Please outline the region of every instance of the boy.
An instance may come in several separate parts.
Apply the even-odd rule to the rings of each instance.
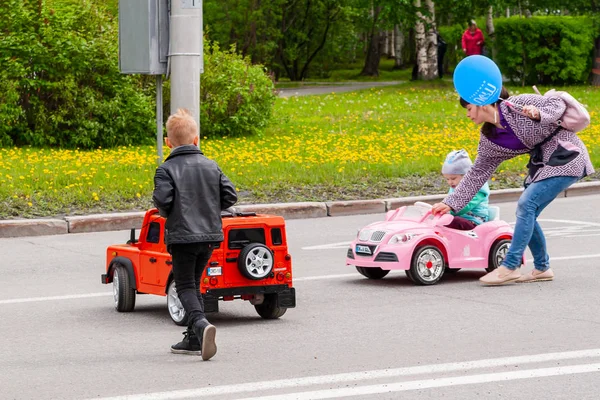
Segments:
[[[453,220],[447,227],[460,230],[471,230],[480,224],[488,221],[489,211],[488,207],[490,190],[487,181],[471,201],[461,210],[457,213],[451,212],[455,216]],[[463,149],[457,151],[453,151],[448,154],[442,167],[442,174],[450,186],[449,193],[452,193],[463,177],[471,168],[472,163],[467,152]]]
[[[233,184],[222,172],[215,162],[205,157],[198,147],[198,127],[192,115],[186,110],[180,110],[168,118],[166,125],[167,134],[166,143],[172,150],[163,164],[157,168],[154,179],[153,201],[161,216],[167,218],[165,226],[167,250],[172,254],[173,265],[172,270],[179,298],[189,318],[188,327],[181,342],[171,346],[171,352],[178,354],[201,355],[203,360],[208,360],[216,354],[217,348],[215,341],[216,328],[208,322],[205,316],[203,302],[199,289],[199,282],[204,269],[211,256],[215,244],[223,241],[221,211],[234,205],[238,198]]]

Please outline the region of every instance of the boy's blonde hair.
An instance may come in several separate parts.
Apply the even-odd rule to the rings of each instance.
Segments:
[[[198,134],[198,129],[196,121],[187,109],[178,109],[176,113],[171,115],[168,119],[166,123],[167,136],[174,148],[179,146],[193,144],[195,138]]]

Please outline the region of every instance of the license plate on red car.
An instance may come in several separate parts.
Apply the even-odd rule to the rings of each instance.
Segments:
[[[356,253],[371,255],[372,255],[371,249],[368,246],[364,245],[356,245]]]

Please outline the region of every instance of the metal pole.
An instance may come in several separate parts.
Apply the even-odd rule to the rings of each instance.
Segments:
[[[163,159],[163,102],[162,93],[163,89],[162,82],[162,75],[156,75],[156,111],[157,133],[157,152],[158,150],[157,164],[160,165]]]
[[[180,107],[190,110],[200,128],[200,81],[202,50],[202,0],[171,0],[170,31],[170,49],[171,85],[171,114],[175,113]]]

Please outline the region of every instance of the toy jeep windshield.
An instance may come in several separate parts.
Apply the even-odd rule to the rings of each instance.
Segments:
[[[267,319],[279,318],[290,308],[295,307],[295,290],[292,286],[292,274],[291,257],[288,252],[284,219],[280,216],[260,215],[254,213],[222,212],[224,241],[216,246],[200,280],[200,291],[204,297],[205,312],[218,312],[219,300],[226,301],[240,299],[249,301],[261,317]],[[165,243],[165,219],[159,215],[157,209],[150,209],[145,215],[139,238],[135,239],[135,230],[131,230],[131,238],[127,243],[109,246],[107,250],[106,273],[101,276],[103,284],[112,283],[115,308],[122,313],[134,310],[136,294],[153,294],[167,297],[167,306],[170,317],[177,325],[187,325],[187,317],[178,297],[172,274],[172,260]]]

